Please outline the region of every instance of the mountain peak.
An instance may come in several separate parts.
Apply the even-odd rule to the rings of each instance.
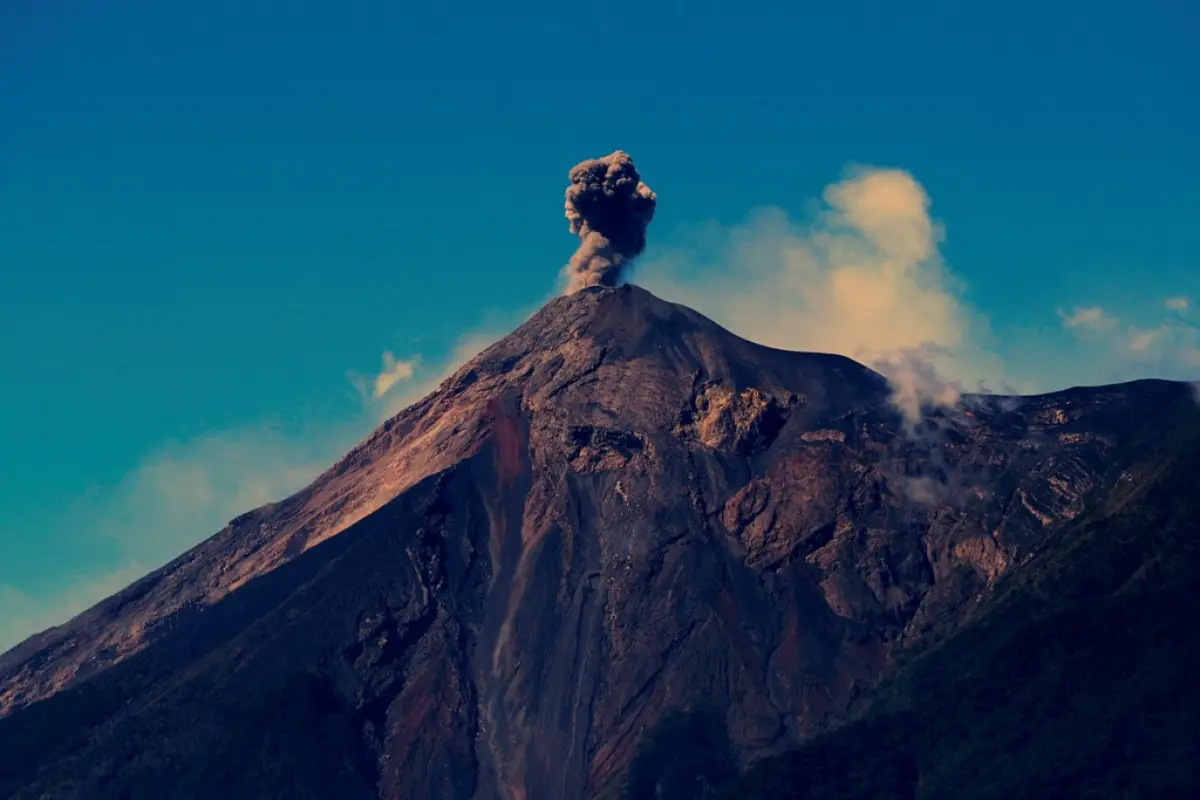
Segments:
[[[209,607],[243,586],[355,525],[422,481],[475,457],[493,442],[505,419],[517,419],[565,442],[593,430],[642,436],[651,431],[672,431],[747,452],[763,446],[757,440],[798,409],[811,420],[883,401],[887,388],[881,377],[845,357],[775,350],[748,342],[687,307],[665,301],[635,285],[592,287],[550,300],[526,322],[463,365],[434,391],[391,418],[311,484],[290,497],[240,515],[211,538],[70,622],[31,638],[0,658],[0,671],[19,665],[27,653],[41,653],[50,665],[28,679],[0,689],[0,715],[53,693],[67,682],[95,674],[138,652],[156,637],[156,626],[192,608]]]
[[[587,401],[611,414],[638,405],[635,388],[644,380],[646,389],[659,385],[655,380],[721,384],[738,390],[755,387],[767,393],[801,395],[824,409],[874,403],[886,398],[887,382],[876,373],[843,356],[778,350],[746,341],[690,308],[661,299],[639,286],[625,285],[618,287],[592,287],[550,301],[519,328],[484,351],[449,380],[443,390],[482,378],[511,378],[527,400],[536,404],[542,388],[557,396],[563,386],[580,381],[601,394]]]
[[[0,746],[35,796],[73,785],[86,795],[142,783],[172,796],[223,794],[210,776],[230,774],[245,797],[321,791],[342,797],[565,798],[608,796],[654,767],[654,753],[678,733],[678,714],[712,747],[722,769],[775,752],[844,719],[852,699],[883,675],[900,649],[959,626],[997,581],[1128,491],[1150,445],[1168,435],[1158,422],[1196,414],[1186,387],[1158,384],[1031,398],[1015,410],[983,408],[945,420],[935,443],[907,437],[882,377],[846,357],[776,350],[746,341],[697,313],[634,286],[588,289],[554,300],[384,425],[302,492],[238,518],[204,543],[73,621],[30,640],[0,661]]]

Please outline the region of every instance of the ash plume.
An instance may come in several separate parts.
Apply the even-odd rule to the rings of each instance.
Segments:
[[[564,269],[568,277],[567,295],[591,286],[615,286],[620,281],[622,268],[645,249],[647,227],[653,217],[656,205],[656,195],[642,180],[630,156],[619,150],[602,158],[585,160],[571,169],[565,199],[565,215],[570,224],[570,231],[578,235],[581,243]]]

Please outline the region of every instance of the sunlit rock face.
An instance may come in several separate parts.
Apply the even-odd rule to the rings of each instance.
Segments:
[[[966,397],[957,408],[932,412],[914,430],[889,403],[890,389],[878,374],[844,357],[770,350],[740,339],[700,315],[631,286],[587,289],[555,301],[449,378],[435,393],[398,415],[307,489],[279,503],[243,515],[207,542],[65,626],[40,635],[0,659],[0,750],[15,754],[0,773],[0,796],[104,796],[154,787],[162,797],[263,796],[292,792],[341,797],[574,798],[618,795],[647,744],[680,713],[701,714],[736,765],[772,753],[841,721],[851,701],[884,675],[898,650],[955,629],[999,578],[1036,558],[1041,546],[1138,480],[1138,449],[1154,439],[1155,408],[1175,401],[1186,386],[1149,382],[1028,398]]]

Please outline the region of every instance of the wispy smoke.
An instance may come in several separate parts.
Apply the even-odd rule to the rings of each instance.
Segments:
[[[565,268],[568,279],[567,294],[591,286],[614,286],[620,281],[622,267],[646,249],[646,228],[654,216],[657,196],[641,179],[628,153],[619,150],[607,156],[582,162],[571,170],[565,200],[565,216],[569,220],[571,232],[579,236],[580,244]]]
[[[952,355],[946,348],[928,342],[919,346],[903,348],[870,360],[870,366],[888,378],[892,385],[892,402],[901,413],[909,427],[916,425],[922,418],[926,406],[955,406],[965,390],[959,381],[944,378],[939,372],[936,363],[939,357]]]

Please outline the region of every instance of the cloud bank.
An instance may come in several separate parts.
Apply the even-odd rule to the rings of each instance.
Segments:
[[[894,383],[896,403],[911,421],[919,415],[921,406],[954,403],[964,386],[978,386],[986,379],[1003,384],[1007,379],[1000,359],[988,350],[988,321],[964,301],[959,283],[945,266],[939,248],[944,239],[944,228],[930,214],[931,200],[922,186],[906,171],[895,169],[857,168],[824,190],[821,205],[808,220],[794,221],[780,208],[757,209],[744,223],[730,228],[712,225],[692,233],[690,247],[667,252],[642,267],[645,284],[654,291],[693,306],[744,337],[773,347],[844,354],[878,369]]]

